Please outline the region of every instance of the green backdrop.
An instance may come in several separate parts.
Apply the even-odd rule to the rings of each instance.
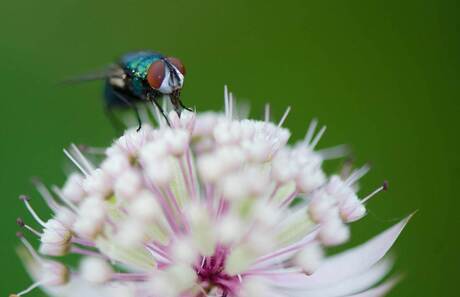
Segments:
[[[396,269],[407,276],[390,296],[458,296],[459,191],[457,186],[459,175],[458,135],[459,99],[459,1],[390,0],[384,1],[239,1],[104,1],[43,1],[3,1],[0,10],[1,185],[1,260],[0,295],[5,296],[31,283],[13,251],[17,244],[15,218],[26,211],[16,198],[21,193],[36,194],[29,182],[30,176],[39,175],[49,184],[63,182],[64,157],[61,149],[72,142],[107,146],[114,134],[101,109],[101,85],[96,83],[67,87],[55,86],[60,79],[101,67],[128,50],[149,48],[180,57],[189,69],[182,100],[200,110],[221,108],[223,101],[223,85],[227,83],[239,98],[250,101],[254,117],[261,114],[264,102],[271,101],[275,117],[280,117],[288,104],[294,107],[286,123],[294,132],[293,139],[301,138],[311,118],[317,117],[329,127],[320,147],[343,143],[352,144],[358,164],[371,161],[374,170],[363,180],[363,193],[370,191],[384,179],[390,180],[390,191],[369,203],[370,216],[353,227],[353,245],[363,241],[414,210],[419,211],[393,249],[397,259]],[[41,215],[46,216],[46,209],[36,199]],[[29,296],[42,296],[38,290]]]

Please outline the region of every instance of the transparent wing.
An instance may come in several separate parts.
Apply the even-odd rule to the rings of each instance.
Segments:
[[[116,64],[111,64],[103,69],[97,70],[84,74],[67,78],[63,80],[59,81],[59,84],[73,84],[92,81],[99,80],[104,80],[111,77],[122,77],[124,73],[122,68]]]

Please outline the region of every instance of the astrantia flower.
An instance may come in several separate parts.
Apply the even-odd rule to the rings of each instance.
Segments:
[[[37,183],[37,188],[54,213],[46,222],[32,209],[30,197],[20,196],[36,223],[18,219],[18,224],[25,229],[19,236],[26,249],[21,252],[28,268],[36,283],[28,289],[13,296],[21,296],[39,285],[52,296],[215,297],[382,296],[395,284],[395,277],[382,283],[392,264],[384,257],[407,222],[406,219],[362,245],[337,255],[326,257],[326,247],[344,244],[350,237],[349,223],[360,219],[366,215],[365,203],[376,193],[387,188],[385,184],[365,198],[357,194],[357,181],[368,171],[366,166],[346,174],[327,176],[321,167],[324,160],[334,155],[334,150],[314,151],[325,129],[315,133],[317,122],[313,121],[304,140],[292,146],[288,145],[290,131],[282,127],[286,114],[279,124],[270,123],[268,113],[264,121],[237,118],[233,100],[226,94],[226,113],[182,113],[180,119],[174,111],[169,114],[170,127],[163,123],[157,128],[144,124],[139,132],[128,130],[99,156],[97,149],[79,150],[75,145],[65,152],[78,169],[62,187],[53,187],[52,194],[42,183]],[[82,255],[79,267],[68,267],[52,257],[76,254]],[[25,237],[32,237],[39,242],[38,253]]]

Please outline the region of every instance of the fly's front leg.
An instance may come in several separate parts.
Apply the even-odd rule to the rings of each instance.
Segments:
[[[169,120],[162,107],[159,103],[158,100],[159,96],[155,94],[148,94],[147,97],[148,101],[150,101],[160,112],[166,121],[167,125],[170,126],[171,126]]]
[[[171,92],[170,98],[172,105],[173,105],[176,112],[179,116],[180,117],[183,108],[184,109],[192,112],[193,110],[185,106],[180,99],[180,90],[177,90],[172,93]]]

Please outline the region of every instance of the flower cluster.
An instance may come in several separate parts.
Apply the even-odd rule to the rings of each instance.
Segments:
[[[237,118],[233,99],[226,93],[226,112],[197,114],[184,111],[180,118],[174,111],[169,114],[170,126],[163,124],[156,128],[144,123],[140,131],[129,130],[101,154],[98,149],[73,146],[64,152],[78,169],[62,187],[53,187],[51,191],[37,180],[36,187],[54,213],[46,222],[33,210],[29,196],[20,197],[41,230],[35,228],[22,219],[17,219],[24,232],[17,234],[25,247],[22,253],[28,269],[36,281],[30,288],[11,296],[21,296],[38,286],[55,296],[228,297],[337,296],[381,296],[395,284],[395,277],[379,285],[391,267],[390,260],[384,257],[407,222],[406,219],[362,245],[332,257],[325,257],[324,248],[342,244],[350,238],[349,224],[366,216],[365,203],[374,195],[387,187],[386,183],[366,197],[358,198],[356,182],[369,170],[366,166],[342,175],[327,176],[322,169],[322,162],[335,154],[314,150],[324,132],[324,127],[316,133],[317,121],[312,122],[304,140],[292,146],[288,145],[290,131],[282,127],[286,114],[278,124],[270,122],[268,112],[264,121]],[[78,268],[71,268],[54,259],[69,254],[83,255]],[[40,244],[37,252],[27,239],[26,235],[37,236]]]

